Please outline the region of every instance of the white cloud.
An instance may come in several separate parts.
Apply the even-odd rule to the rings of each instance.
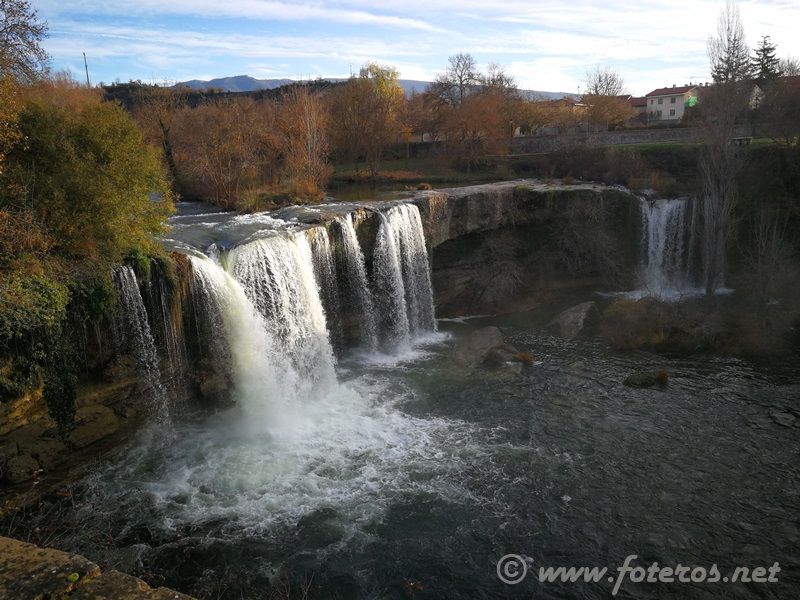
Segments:
[[[75,13],[131,16],[176,15],[187,15],[203,17],[219,17],[285,21],[300,21],[307,20],[369,26],[385,26],[443,33],[444,29],[420,19],[360,10],[329,8],[318,3],[282,2],[267,0],[171,0],[166,2],[162,0],[138,0],[134,3],[122,0],[46,0],[40,4],[49,13],[62,15]]]

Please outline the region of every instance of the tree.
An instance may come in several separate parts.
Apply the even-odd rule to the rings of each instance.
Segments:
[[[751,64],[749,54],[749,49],[746,43],[745,35],[738,7],[733,0],[728,0],[719,17],[717,28],[717,36],[709,38],[707,46],[713,80],[717,83],[725,83],[742,81],[748,79],[751,73]]]
[[[619,74],[608,67],[601,68],[597,66],[595,69],[586,73],[585,86],[585,95],[594,96],[621,96],[624,92],[624,80]]]
[[[480,77],[475,59],[469,53],[459,53],[448,58],[449,65],[444,74],[438,75],[427,90],[437,96],[444,102],[452,106],[460,105],[469,94],[473,91],[480,81]]]
[[[127,254],[134,251],[159,252],[155,239],[164,232],[166,218],[172,210],[172,196],[156,152],[145,144],[138,127],[119,105],[102,101],[97,93],[75,83],[56,80],[39,83],[27,92],[19,121],[20,132],[27,142],[15,146],[8,155],[4,186],[0,191],[0,210],[29,211],[52,240],[53,253],[65,258],[109,264],[119,262]]]
[[[776,79],[781,76],[780,61],[776,55],[776,46],[770,42],[770,36],[764,36],[755,50],[752,60],[752,72],[757,83],[761,86]]]
[[[21,108],[20,93],[19,87],[11,76],[0,76],[0,178],[3,173],[3,165],[6,154],[21,137],[18,125],[18,119]]]
[[[332,119],[331,124],[335,147],[340,156],[355,163],[357,171],[360,160],[365,163],[373,179],[377,177],[382,156],[386,146],[397,139],[400,127],[400,118],[405,94],[398,82],[399,74],[395,68],[369,63],[362,68],[358,77],[353,77],[343,86],[333,91],[331,102]]]
[[[142,127],[148,141],[161,147],[166,165],[173,181],[178,179],[178,172],[174,157],[171,131],[175,117],[179,110],[186,105],[186,89],[165,86],[142,86],[136,95],[138,96],[133,115]]]
[[[268,171],[277,160],[280,143],[274,136],[275,122],[274,111],[270,103],[258,103],[250,97],[208,103],[194,108],[185,106],[174,115],[170,128],[170,137],[176,169],[181,188],[194,197],[201,197],[227,208],[237,208],[245,193],[254,190],[271,178]]]
[[[730,1],[720,13],[716,37],[709,38],[708,53],[715,85],[703,91],[703,145],[700,162],[702,193],[699,206],[702,223],[703,276],[706,295],[711,296],[724,282],[727,249],[734,211],[738,196],[737,175],[741,165],[741,156],[737,147],[732,141],[738,119],[748,108],[749,92],[745,83],[750,71],[747,47],[738,7]]]
[[[48,26],[46,21],[40,21],[36,10],[32,8],[28,0],[0,0],[0,76],[12,76],[21,82],[28,83],[36,80],[46,71],[49,57],[39,43],[47,36]]]
[[[493,155],[504,154],[508,151],[509,123],[504,114],[502,99],[499,95],[485,94],[474,94],[465,98],[461,105],[454,107],[448,107],[444,115],[443,127],[448,154],[460,165],[470,171],[475,167],[486,161],[487,157]]]
[[[303,198],[319,200],[325,185],[331,174],[331,168],[328,160],[329,152],[329,141],[327,133],[328,115],[319,93],[313,93],[305,86],[299,85],[293,87],[283,100],[279,117],[285,171],[294,194]]]
[[[614,129],[627,123],[635,114],[624,93],[624,81],[622,76],[608,67],[596,67],[595,69],[586,73],[585,86],[586,90],[580,101],[587,106],[587,117],[590,124],[603,130]]]
[[[779,70],[783,76],[800,76],[800,60],[793,57],[788,57],[781,60],[779,64]]]
[[[776,142],[788,145],[795,144],[800,134],[800,77],[784,77],[775,81],[765,90],[765,94],[758,108],[758,125],[759,131]]]

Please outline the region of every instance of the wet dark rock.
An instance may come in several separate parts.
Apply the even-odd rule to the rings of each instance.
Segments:
[[[598,322],[600,318],[600,314],[597,308],[596,303],[592,301],[588,301],[569,308],[565,310],[558,315],[547,325],[547,329],[558,336],[570,339],[574,339],[584,331],[584,329]]]
[[[2,437],[0,440],[0,468],[4,465],[12,458],[18,455],[18,447],[16,441],[10,438]]]
[[[8,460],[4,470],[6,480],[12,483],[21,483],[30,480],[40,468],[39,463],[31,455],[23,455],[13,457]]]
[[[57,437],[55,430],[47,430],[42,432],[41,427],[32,427],[19,430],[13,433],[17,441],[20,455],[26,454],[30,455],[36,459],[43,469],[47,469],[58,464],[66,459],[67,449],[66,445]]]
[[[105,381],[112,382],[133,378],[137,377],[137,366],[136,361],[131,355],[125,355],[115,358],[103,371],[102,376]]]
[[[476,330],[458,342],[453,352],[452,357],[454,361],[463,366],[469,367],[479,365],[484,361],[491,350],[503,345],[503,335],[497,327],[491,326]]]
[[[69,435],[69,442],[77,448],[83,448],[117,431],[119,427],[119,419],[109,407],[98,405],[84,407],[77,410],[75,417],[75,427]]]

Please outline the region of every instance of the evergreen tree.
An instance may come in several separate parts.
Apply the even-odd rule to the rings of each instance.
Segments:
[[[733,1],[729,0],[719,16],[717,35],[708,40],[708,52],[711,65],[711,72],[713,80],[719,84],[733,83],[749,79],[751,72],[751,65],[749,55],[749,49],[746,43],[744,31],[738,7]]]
[[[764,36],[755,51],[751,62],[755,80],[760,84],[768,82],[781,76],[780,61],[776,55],[776,46],[770,42],[770,36]]]

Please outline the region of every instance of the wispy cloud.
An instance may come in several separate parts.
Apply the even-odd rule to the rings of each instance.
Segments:
[[[574,91],[590,67],[607,64],[621,73],[633,93],[646,93],[651,87],[707,78],[706,38],[714,31],[722,0],[694,0],[689,6],[677,6],[673,0],[536,0],[406,0],[394,3],[377,0],[93,0],[37,0],[37,7],[50,22],[52,37],[46,42],[57,67],[79,64],[80,50],[87,49],[99,76],[108,79],[150,76],[173,78],[213,73],[218,76],[244,73],[274,77],[295,77],[299,75],[346,75],[370,59],[397,66],[404,78],[428,79],[446,67],[448,56],[462,50],[471,53],[482,63],[495,62],[505,65],[523,88]],[[781,56],[800,56],[800,36],[796,34],[798,14],[797,0],[738,0],[751,45],[762,35],[771,35]]]
[[[417,18],[412,18],[384,12],[327,7],[318,3],[279,2],[267,0],[171,0],[166,2],[162,0],[138,0],[134,2],[115,0],[106,1],[90,0],[47,0],[43,3],[51,12],[59,14],[72,14],[137,15],[151,17],[155,15],[187,15],[201,17],[218,17],[281,21],[305,21],[310,20],[354,25],[383,26],[433,32],[445,32],[444,28]]]

